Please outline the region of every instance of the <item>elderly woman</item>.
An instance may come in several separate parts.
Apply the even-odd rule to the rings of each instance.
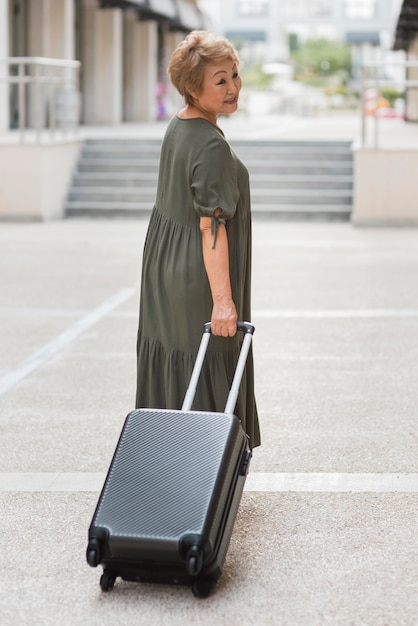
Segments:
[[[143,257],[139,325],[137,347],[137,384],[136,407],[180,409],[198,349],[204,322],[211,320],[212,335],[192,409],[210,411],[223,411],[239,353],[241,338],[236,331],[237,320],[251,320],[250,296],[251,284],[251,222],[248,172],[231,148],[218,124],[218,116],[232,114],[237,110],[241,81],[238,71],[239,58],[236,51],[225,38],[202,31],[193,31],[178,46],[171,57],[168,73],[172,82],[184,99],[185,105],[170,121],[162,144],[156,200],[148,228]],[[250,352],[235,411],[249,437],[251,448],[261,444],[254,392],[253,356]]]

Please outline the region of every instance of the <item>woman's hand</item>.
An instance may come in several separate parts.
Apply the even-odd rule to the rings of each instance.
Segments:
[[[211,334],[226,337],[231,337],[235,335],[237,331],[237,315],[236,308],[231,298],[229,301],[218,303],[214,303],[211,320]]]

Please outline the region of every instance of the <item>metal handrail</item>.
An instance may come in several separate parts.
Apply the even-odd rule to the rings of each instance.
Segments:
[[[0,74],[0,81],[9,84],[9,98],[11,94],[12,85],[17,85],[17,112],[20,138],[20,142],[24,144],[26,137],[26,132],[30,127],[35,129],[36,142],[40,144],[43,130],[48,130],[52,140],[55,136],[55,132],[59,127],[64,135],[71,131],[76,132],[78,128],[80,112],[79,73],[81,65],[80,61],[40,57],[12,57],[0,60],[0,66],[6,66],[6,72]],[[58,123],[57,116],[58,109],[63,114]],[[32,118],[32,125],[27,122],[27,118]]]
[[[366,108],[367,104],[365,96],[368,88],[375,88],[375,103],[373,116],[374,120],[374,128],[373,149],[378,149],[379,145],[379,125],[378,104],[380,95],[379,91],[382,86],[389,86],[400,85],[404,88],[418,88],[418,80],[411,80],[404,77],[395,79],[391,78],[382,78],[381,74],[381,70],[387,69],[388,66],[397,66],[405,69],[405,75],[408,68],[418,68],[418,60],[398,60],[396,61],[368,61],[363,63],[361,69],[361,148],[366,147],[366,116],[367,118]]]

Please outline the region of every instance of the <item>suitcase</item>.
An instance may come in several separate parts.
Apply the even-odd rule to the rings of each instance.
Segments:
[[[197,411],[190,411],[210,336],[210,323],[206,324],[190,381],[181,410],[136,409],[127,416],[89,528],[86,556],[88,564],[93,567],[103,565],[100,586],[103,591],[111,590],[118,576],[127,581],[168,583],[190,585],[195,597],[207,598],[221,575],[251,458],[248,439],[239,420],[233,413],[254,329],[248,322],[238,322],[238,329],[244,333],[242,346],[224,413]]]

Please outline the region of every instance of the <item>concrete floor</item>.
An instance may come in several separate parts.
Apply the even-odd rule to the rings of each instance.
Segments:
[[[2,224],[0,230],[0,420],[1,428],[0,485],[1,519],[0,624],[37,626],[132,625],[158,626],[236,624],[307,626],[416,626],[418,622],[418,587],[416,571],[418,552],[418,443],[417,439],[418,373],[418,229],[354,229],[350,224],[254,222],[253,322],[257,393],[264,445],[256,450],[222,578],[210,599],[196,600],[188,589],[117,582],[112,592],[104,595],[99,588],[100,569],[90,569],[85,560],[87,529],[126,413],[133,407],[135,380],[135,346],[141,254],[147,222],[71,220],[42,224]]]

